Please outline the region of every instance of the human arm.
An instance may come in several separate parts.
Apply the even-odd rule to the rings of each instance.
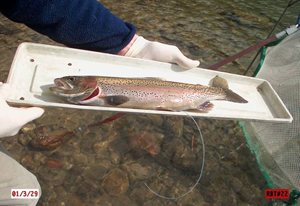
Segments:
[[[40,117],[43,114],[44,110],[40,108],[35,107],[27,108],[22,108],[12,107],[7,104],[6,100],[8,97],[10,93],[10,87],[8,84],[4,84],[0,81],[0,138],[3,137],[12,136],[18,133],[22,126],[31,121],[35,119]]]
[[[70,47],[116,54],[139,58],[147,59],[164,62],[176,63],[185,68],[193,68],[198,66],[201,62],[191,60],[184,56],[176,46],[168,45],[157,42],[149,41],[135,35],[136,29],[132,24],[124,22],[113,14],[100,3],[95,0],[30,0],[2,0],[0,3],[0,11],[9,18],[14,21],[25,24],[38,32],[48,36],[55,41]]]
[[[95,0],[0,0],[0,12],[13,21],[25,24],[34,30],[49,37],[55,41],[63,44],[69,47],[116,54],[126,46],[132,39],[136,32],[135,27],[131,24],[125,22],[113,14],[100,3]]]

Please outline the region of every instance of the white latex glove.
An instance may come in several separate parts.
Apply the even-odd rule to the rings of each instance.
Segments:
[[[200,63],[200,62],[196,60],[192,60],[183,55],[179,49],[175,46],[171,45],[163,44],[162,43],[149,41],[140,36],[138,36],[129,49],[125,56],[138,58],[151,60],[158,61],[162,62],[175,63],[182,67],[182,68],[189,69],[197,67]]]
[[[22,126],[31,121],[35,119],[40,117],[44,112],[45,111],[41,108],[34,107],[28,108],[23,108],[11,107],[7,104],[6,100],[8,97],[10,93],[10,87],[8,84],[4,84],[0,81],[0,137],[3,137],[12,136],[18,133]]]

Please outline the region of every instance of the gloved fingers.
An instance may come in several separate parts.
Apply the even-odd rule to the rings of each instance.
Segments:
[[[11,91],[11,89],[9,85],[10,84],[0,82],[3,84],[0,84],[0,97],[4,99],[5,100],[7,99]]]
[[[177,64],[183,68],[188,69],[194,68],[200,65],[200,62],[196,60],[192,60],[183,55],[181,51],[176,47],[177,48],[173,48],[173,54],[171,54],[173,58],[172,63],[176,63]]]
[[[20,108],[10,107],[6,104],[7,108],[2,108],[4,113],[2,119],[0,119],[0,138],[2,137],[6,137],[16,135],[23,126],[29,122],[41,116],[44,112],[45,111],[41,108],[36,107],[24,108]]]
[[[163,43],[155,42],[149,42],[147,46],[145,47],[146,49],[149,53],[142,58],[146,58],[158,61],[173,63],[177,64],[181,67],[187,69],[195,68],[195,67],[199,66],[200,62],[196,60],[192,60],[183,55],[179,48],[173,45],[161,44]],[[140,52],[141,53],[144,51]]]
[[[31,107],[29,108],[13,108],[14,111],[12,115],[17,116],[17,117],[15,120],[14,127],[12,127],[9,135],[7,136],[12,136],[18,133],[21,128],[26,124],[31,121],[40,117],[44,112],[45,111],[41,108],[35,107]],[[15,113],[16,111],[17,113],[17,114]]]
[[[18,113],[20,124],[24,125],[25,124],[31,121],[40,117],[44,113],[44,109],[37,107],[31,107],[29,108],[16,108],[14,109],[18,109]]]
[[[181,51],[176,46],[172,45],[165,44],[158,42],[149,41],[140,36],[139,36],[132,45],[128,51],[125,55],[126,56],[151,60],[171,63],[175,63],[182,67],[183,68],[189,69],[197,67],[200,63],[199,61],[193,60],[190,59],[183,55]]]

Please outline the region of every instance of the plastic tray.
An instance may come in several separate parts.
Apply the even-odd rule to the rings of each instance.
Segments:
[[[191,115],[195,117],[201,117],[219,119],[228,119],[273,122],[292,122],[292,117],[283,103],[269,83],[265,80],[226,73],[197,68],[189,70],[185,70],[175,65],[171,64],[125,57],[62,47],[30,43],[22,43],[18,48],[10,70],[7,82],[11,85],[12,91],[8,99],[9,103],[21,105],[29,105],[45,107],[58,107],[106,111],[152,114],[173,115]],[[211,79],[218,75],[228,80],[229,88],[250,102],[246,104],[242,104],[224,101],[211,101],[215,106],[209,113],[189,112],[178,112],[124,108],[112,107],[104,107],[77,105],[65,102],[60,97],[56,96],[49,91],[49,87],[54,86],[53,80],[58,77],[66,76],[68,75],[89,75],[104,76],[127,77],[161,77],[167,80],[195,84],[208,85]]]

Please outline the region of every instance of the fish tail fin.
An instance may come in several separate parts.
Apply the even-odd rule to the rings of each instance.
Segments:
[[[236,93],[229,89],[228,84],[226,80],[222,78],[217,75],[216,77],[211,80],[211,86],[214,87],[222,88],[222,89],[225,93],[225,100],[233,102],[242,103],[247,103],[249,102],[242,97]]]
[[[247,103],[249,102],[242,97],[236,93],[229,89],[223,89],[226,95],[226,96],[225,100],[233,102],[242,103]]]

